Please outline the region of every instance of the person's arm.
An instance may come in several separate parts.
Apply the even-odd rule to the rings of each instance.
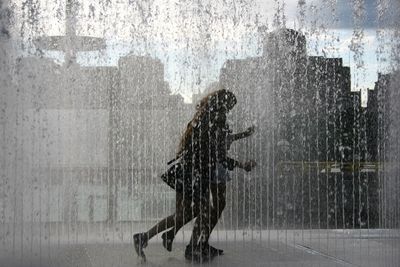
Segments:
[[[228,170],[233,170],[234,168],[239,166],[240,164],[240,162],[236,160],[229,157],[226,157],[226,159],[225,164]]]
[[[251,171],[253,168],[254,167],[256,166],[256,162],[252,160],[248,160],[250,161],[240,162],[239,161],[237,167],[238,167],[245,170],[247,172]]]
[[[246,131],[239,133],[229,135],[229,139],[230,139],[229,141],[231,142],[244,138],[251,136],[254,132],[255,128],[256,127],[253,126],[249,127]]]
[[[236,160],[229,157],[226,157],[226,159],[225,163],[228,170],[232,170],[236,167],[243,169],[248,172],[252,170],[252,168],[256,166],[256,162],[252,160],[243,162],[239,161]]]

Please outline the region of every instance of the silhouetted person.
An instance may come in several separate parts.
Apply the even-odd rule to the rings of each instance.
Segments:
[[[204,113],[198,131],[200,147],[198,148],[199,163],[198,167],[200,171],[199,182],[199,188],[200,192],[197,192],[200,196],[199,212],[195,221],[191,240],[185,251],[185,258],[197,261],[204,261],[218,254],[219,250],[214,249],[209,246],[208,242],[211,232],[216,224],[225,204],[225,189],[227,178],[220,174],[226,169],[232,170],[236,167],[241,167],[249,170],[255,165],[254,161],[243,164],[226,156],[231,142],[228,140],[229,132],[226,122],[226,114],[233,108],[237,101],[233,93],[223,89],[215,92],[206,97],[204,101]],[[215,206],[210,203],[210,192],[214,192]],[[220,189],[222,194],[218,193]]]
[[[176,187],[176,209],[175,213],[162,220],[145,233],[139,233],[134,235],[134,243],[136,252],[144,259],[146,259],[142,249],[147,246],[147,241],[157,234],[172,227],[176,226],[180,227],[193,218],[197,217],[195,223],[191,240],[185,251],[185,258],[197,261],[207,260],[218,253],[218,249],[212,249],[208,244],[208,240],[211,232],[217,222],[221,212],[217,208],[217,212],[211,212],[212,207],[210,201],[210,189],[215,187],[212,183],[212,179],[214,179],[219,165],[231,170],[235,167],[241,167],[250,170],[254,163],[250,162],[243,164],[226,156],[226,153],[229,145],[227,141],[226,113],[233,108],[236,103],[236,98],[234,94],[224,89],[221,89],[210,94],[201,100],[199,104],[194,118],[190,121],[182,138],[177,156],[185,167],[185,172],[180,185]],[[224,196],[215,199],[226,200]]]
[[[211,218],[210,231],[211,232],[217,223],[226,205],[226,183],[231,180],[228,168],[219,163],[218,164],[214,174],[211,178],[210,186],[211,194],[211,200],[212,198],[210,213]],[[225,123],[225,127],[221,129],[220,135],[222,134],[221,138],[225,140],[226,150],[228,151],[232,142],[252,135],[254,131],[254,127],[249,127],[245,132],[233,134],[229,128],[229,125]],[[172,251],[172,244],[176,234],[180,229],[185,224],[192,220],[194,217],[185,217],[185,221],[180,225],[176,225],[162,235],[163,245],[168,251]],[[255,162],[251,161],[242,163],[240,162],[236,162],[236,166],[250,172],[255,165]],[[217,249],[209,245],[208,248],[210,254],[214,254],[222,255],[224,250]],[[197,217],[197,212],[193,216]]]

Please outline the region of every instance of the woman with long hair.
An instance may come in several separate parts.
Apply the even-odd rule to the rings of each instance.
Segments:
[[[211,254],[215,254],[219,251],[211,248],[208,244],[208,238],[213,227],[208,217],[211,211],[210,196],[211,179],[215,174],[218,163],[231,170],[235,167],[246,167],[252,169],[249,163],[243,164],[226,156],[227,149],[226,136],[224,132],[226,125],[226,113],[233,108],[236,103],[236,98],[234,94],[225,89],[221,89],[209,94],[201,100],[197,107],[197,110],[193,118],[188,124],[179,146],[177,157],[183,164],[185,168],[185,172],[181,186],[176,188],[176,209],[175,213],[167,217],[159,222],[148,231],[144,233],[139,233],[134,235],[134,244],[136,252],[145,260],[145,255],[143,250],[151,238],[161,232],[173,227],[178,229],[187,222],[197,216],[191,240],[185,251],[185,257],[196,261],[209,258]]]
[[[231,180],[228,168],[217,162],[217,167],[214,174],[211,178],[210,186],[211,200],[212,198],[210,214],[211,219],[210,232],[211,232],[217,223],[226,205],[226,183]],[[225,122],[225,126],[221,130],[221,139],[225,140],[226,150],[229,151],[231,145],[234,141],[251,136],[254,132],[255,126],[249,127],[246,131],[235,134],[229,129],[229,125]],[[168,251],[172,251],[172,244],[176,234],[182,226],[193,219],[193,217],[186,216],[184,221],[179,221],[184,224],[176,224],[169,230],[162,234],[163,245]],[[245,162],[236,162],[236,166],[243,169],[248,172],[257,164],[253,161],[247,161]],[[211,254],[223,255],[223,250],[214,248],[213,246],[208,245]],[[197,216],[199,214],[196,213],[191,215]]]

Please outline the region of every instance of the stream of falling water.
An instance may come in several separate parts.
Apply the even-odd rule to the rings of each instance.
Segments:
[[[159,178],[168,167],[167,162],[174,158],[185,127],[196,111],[196,106],[205,95],[220,88],[227,88],[236,95],[237,104],[228,115],[228,123],[234,133],[245,131],[249,126],[255,126],[255,133],[250,137],[233,143],[228,155],[240,161],[254,160],[258,164],[250,173],[238,168],[230,172],[231,179],[226,188],[226,206],[209,242],[224,249],[226,253],[210,264],[233,266],[253,265],[290,266],[396,266],[400,260],[400,178],[399,107],[400,3],[396,0],[330,0],[218,1],[156,0],[148,1],[9,0],[0,2],[0,122],[1,126],[0,217],[0,266],[129,266],[140,263],[134,252],[132,237],[135,233],[146,231],[158,221],[175,212],[175,192]],[[149,262],[155,265],[185,266],[184,249],[190,239],[193,223],[189,223],[178,233],[171,254],[162,248],[162,239],[157,235],[145,250]]]

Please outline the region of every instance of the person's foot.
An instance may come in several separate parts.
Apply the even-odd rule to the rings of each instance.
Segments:
[[[133,236],[134,246],[135,250],[139,257],[141,257],[143,261],[146,261],[146,257],[143,251],[143,250],[147,245],[148,240],[147,239],[147,235],[144,233],[138,233],[134,235]]]
[[[216,248],[210,245],[207,245],[209,246],[205,248],[208,249],[210,253],[210,254],[212,257],[217,256],[223,255],[224,253],[225,252],[221,249]]]
[[[188,245],[185,250],[185,258],[188,260],[192,262],[201,263],[207,262],[210,259],[208,251],[200,249],[201,248],[193,248],[192,246]]]
[[[170,238],[169,233],[170,232],[166,232],[162,234],[162,235],[163,242],[162,243],[165,249],[169,251],[172,251],[172,248],[173,238]]]

